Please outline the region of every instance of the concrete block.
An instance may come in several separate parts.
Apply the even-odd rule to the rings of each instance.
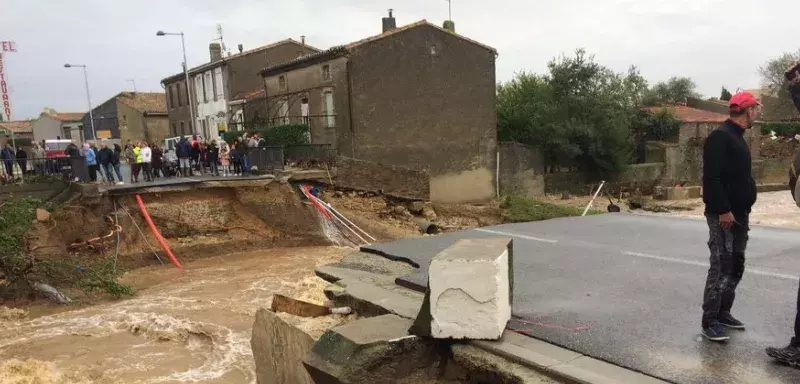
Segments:
[[[428,340],[408,335],[407,331],[412,321],[395,315],[385,315],[359,320],[328,330],[319,339],[303,363],[316,384],[365,384],[394,383],[426,367],[435,360],[436,352],[435,345]]]
[[[431,327],[431,336],[440,339],[450,338],[459,339],[482,339],[495,340],[501,337],[511,315],[511,287],[513,283],[510,246],[511,238],[461,239],[434,257],[430,263],[429,273]]]
[[[277,383],[296,384],[310,384],[314,383],[302,365],[302,359],[307,355],[314,345],[314,339],[309,335],[285,322],[272,312],[260,308],[256,315],[252,333],[251,344],[256,367],[257,384]]]

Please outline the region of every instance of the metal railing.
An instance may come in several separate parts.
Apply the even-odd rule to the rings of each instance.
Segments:
[[[336,154],[336,152],[330,144],[304,144],[302,145],[298,145],[288,146],[284,148],[284,153],[285,161],[290,164],[301,167],[313,167],[320,164],[325,164],[332,167]]]
[[[84,182],[89,180],[89,171],[83,156],[77,157],[39,158],[19,158],[12,160],[0,159],[0,182],[7,183],[25,182],[27,183],[40,181],[44,179],[60,179]]]
[[[248,155],[250,160],[250,164],[255,167],[260,171],[271,170],[280,170],[284,169],[284,148],[280,146],[264,146],[262,147],[254,147],[248,148]]]

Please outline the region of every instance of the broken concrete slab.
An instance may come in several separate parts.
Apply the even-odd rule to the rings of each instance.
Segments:
[[[541,372],[497,355],[493,354],[469,344],[456,344],[451,347],[452,357],[455,364],[468,373],[469,382],[503,384],[550,384],[561,383],[562,381],[549,377]]]
[[[314,346],[303,363],[315,383],[322,384],[354,383],[352,384],[392,383],[424,368],[437,359],[435,344],[428,340],[408,335],[407,330],[411,324],[411,320],[394,315],[385,315],[359,320],[326,331]]]
[[[258,384],[284,383],[289,384],[315,384],[303,366],[302,360],[314,346],[314,339],[303,331],[286,323],[275,314],[265,309],[260,309],[256,314],[251,341],[251,346],[256,364],[256,374]]]
[[[573,382],[581,384],[609,384],[626,383],[649,384],[667,384],[667,382],[633,371],[586,356],[582,356],[572,361],[549,367],[548,370],[561,377],[568,378]]]
[[[431,336],[436,338],[477,339],[499,339],[510,317],[513,300],[513,252],[512,239],[501,237],[459,240],[432,258],[428,272],[428,284],[422,307],[410,332],[420,336]]]

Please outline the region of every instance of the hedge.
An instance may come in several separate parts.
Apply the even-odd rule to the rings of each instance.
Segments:
[[[769,135],[773,130],[777,136],[786,137],[793,137],[797,134],[800,134],[800,123],[766,123],[761,126],[761,134],[765,135]]]

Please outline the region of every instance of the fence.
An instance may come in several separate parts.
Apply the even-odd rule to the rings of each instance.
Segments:
[[[288,146],[284,148],[284,156],[287,163],[302,167],[308,167],[320,164],[325,164],[329,166],[333,165],[336,154],[336,151],[332,148],[330,144],[306,144],[302,145],[298,145]]]
[[[248,149],[248,155],[253,166],[260,170],[283,170],[285,162],[284,157],[284,147],[278,146],[266,146],[264,147],[256,147]]]
[[[77,157],[43,158],[19,158],[12,160],[0,160],[0,180],[4,183],[22,182],[40,180],[44,178],[57,178],[65,180],[75,180],[84,182],[89,180],[89,174],[88,167],[83,156]]]

